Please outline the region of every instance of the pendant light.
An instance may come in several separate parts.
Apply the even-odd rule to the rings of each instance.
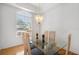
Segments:
[[[40,3],[39,4],[39,9],[37,15],[35,17],[36,22],[39,24],[43,21],[43,15],[41,14]]]

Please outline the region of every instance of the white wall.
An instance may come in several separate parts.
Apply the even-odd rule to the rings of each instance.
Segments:
[[[1,50],[2,48],[6,48],[14,46],[21,44],[22,44],[22,40],[16,38],[16,13],[17,9],[11,6],[5,4],[1,4],[3,5],[0,5],[1,6],[0,11],[0,16],[1,14],[0,21],[0,46]]]
[[[1,44],[1,13],[0,15],[0,42]],[[1,9],[1,3],[0,6],[0,14],[2,10]],[[0,44],[0,48],[2,45]]]
[[[60,4],[57,8],[53,9],[50,10],[52,11],[48,11],[44,16],[45,16],[44,21],[42,25],[43,25],[42,28],[42,33],[45,33],[43,32],[47,30],[52,31],[50,30],[55,31],[56,31],[56,41],[59,46],[61,46],[60,43],[61,45],[61,41],[63,46],[64,41],[66,44],[67,40],[67,37],[68,33],[71,33],[72,35],[71,47],[71,51],[75,52],[75,53],[79,54],[79,46],[78,48],[79,42],[79,35],[78,37],[79,33],[79,25],[78,27],[79,23],[79,4]]]
[[[20,11],[24,11],[23,10],[9,5],[10,4],[0,4],[0,49],[2,49],[14,46],[18,45],[23,44],[23,43],[22,39],[17,38],[16,35],[16,12]],[[34,20],[36,19],[32,18],[33,22],[32,20],[33,26],[32,25],[33,29],[33,37],[35,40],[35,34],[38,30],[36,23]],[[29,6],[29,8],[30,8],[30,7]]]

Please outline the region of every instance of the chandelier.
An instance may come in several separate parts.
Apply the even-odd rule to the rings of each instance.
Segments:
[[[40,24],[43,20],[43,16],[41,15],[36,15],[35,18],[37,23]]]
[[[40,6],[40,2],[39,4],[39,8],[38,13],[39,14],[35,15],[35,19],[38,24],[40,24],[43,20],[43,15],[41,13]]]

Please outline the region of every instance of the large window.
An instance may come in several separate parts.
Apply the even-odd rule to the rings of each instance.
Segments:
[[[27,32],[26,31],[30,33],[31,33],[32,29],[32,17],[31,19],[32,15],[30,13],[22,11],[20,11],[16,13],[16,22],[17,20],[16,24],[17,32],[17,36],[21,37],[23,32]]]

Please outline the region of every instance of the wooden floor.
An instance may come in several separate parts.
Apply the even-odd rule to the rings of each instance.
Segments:
[[[17,55],[15,54],[24,50],[24,46],[22,45],[17,46],[13,47],[0,50],[0,55]]]
[[[66,50],[62,48],[60,50],[59,48],[58,54],[63,55],[65,55]],[[69,51],[68,55],[77,55],[77,54]]]
[[[0,50],[0,55],[16,55],[16,53],[23,51],[24,51],[24,45],[21,45],[13,47]],[[61,49],[57,52],[59,55],[65,55],[65,51],[67,50]],[[69,52],[69,55],[77,55],[75,53]]]

